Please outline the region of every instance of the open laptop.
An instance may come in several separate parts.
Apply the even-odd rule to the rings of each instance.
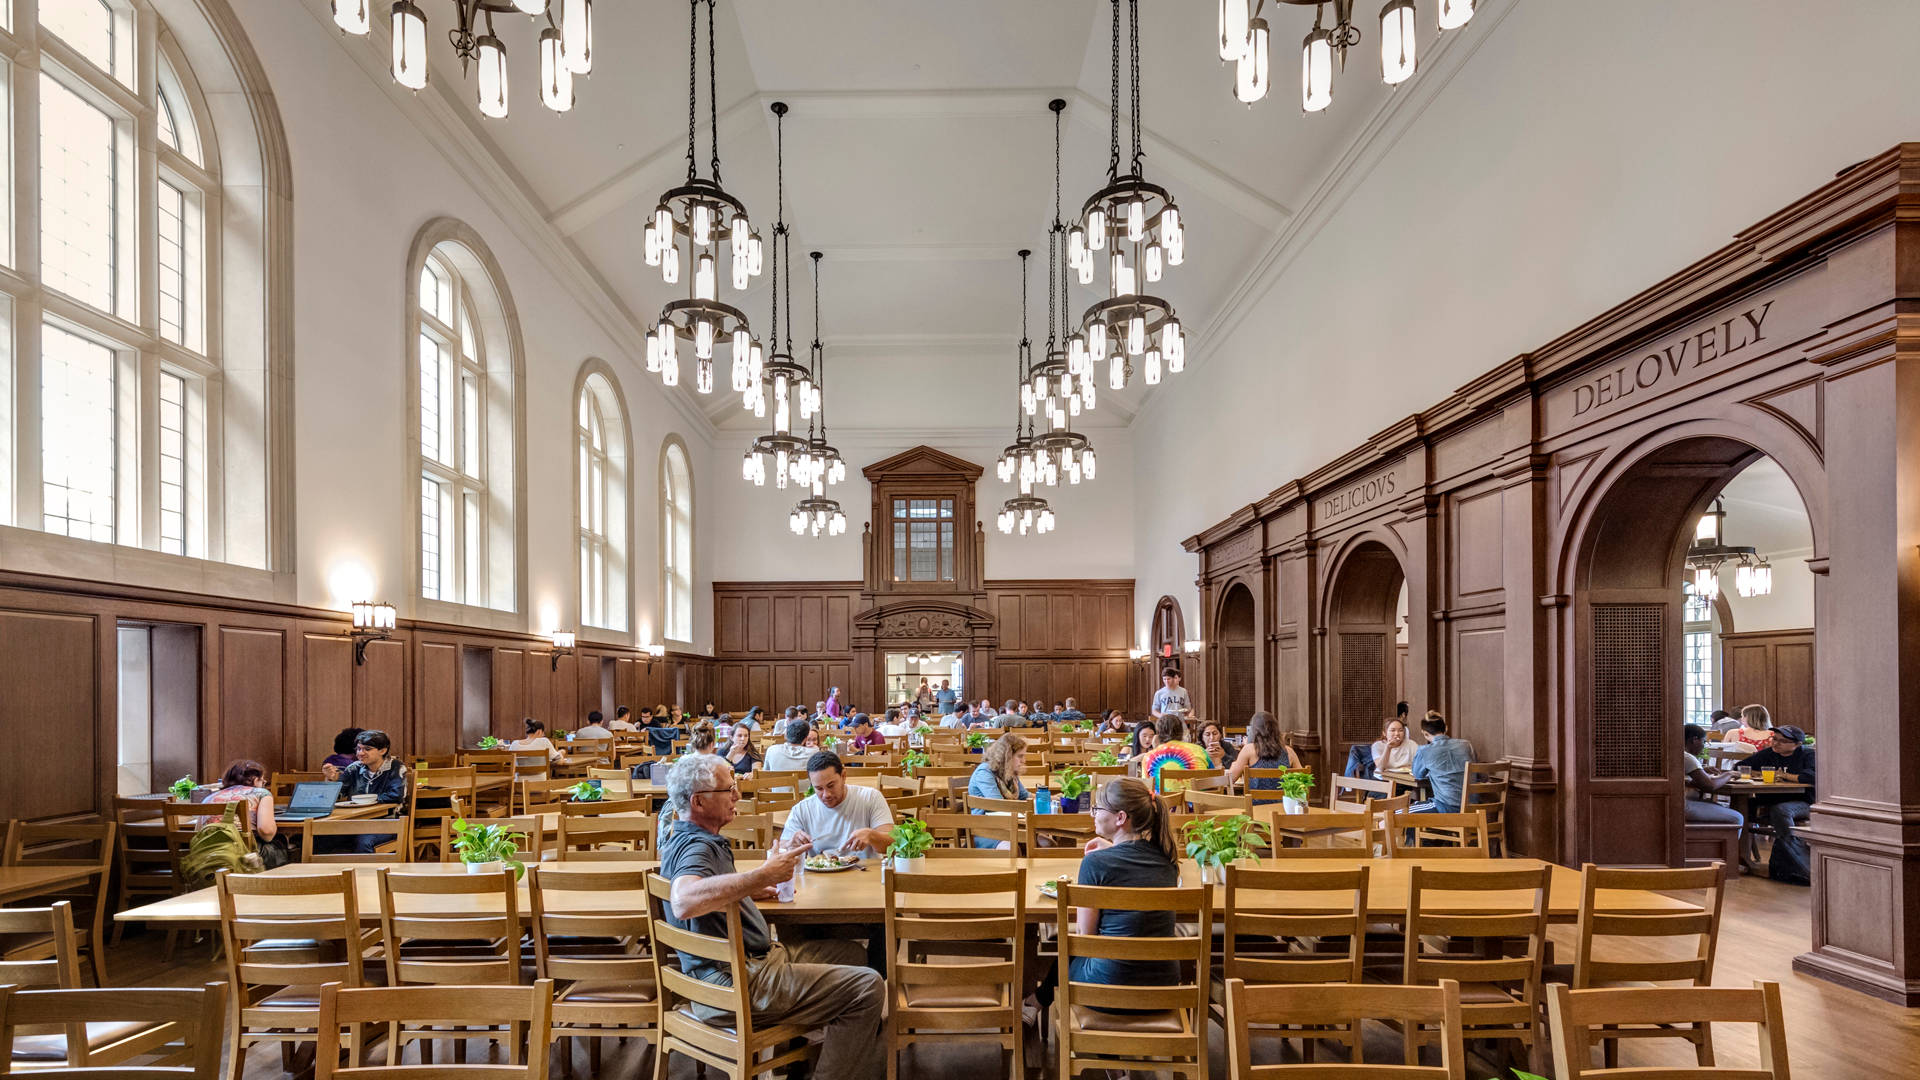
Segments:
[[[277,813],[277,819],[285,821],[306,820],[328,816],[333,812],[342,787],[342,783],[335,781],[303,782],[296,784],[287,807]]]

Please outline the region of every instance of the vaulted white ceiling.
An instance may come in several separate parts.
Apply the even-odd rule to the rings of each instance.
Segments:
[[[1052,215],[1052,97],[1065,97],[1065,213],[1070,219],[1107,170],[1110,6],[1101,0],[977,0],[945,4],[871,0],[722,0],[717,16],[718,100],[723,179],[766,233],[775,216],[773,100],[786,101],[786,199],[799,273],[794,341],[803,348],[813,331],[806,251],[824,251],[821,292],[829,360],[828,406],[835,428],[990,429],[1013,422],[1013,359],[1020,318],[1018,248],[1034,248],[1031,336],[1044,342],[1046,226]],[[1207,333],[1303,215],[1340,195],[1336,181],[1393,111],[1464,37],[1490,30],[1485,17],[1437,42],[1423,18],[1423,73],[1397,90],[1382,85],[1368,41],[1353,53],[1328,112],[1304,117],[1297,106],[1295,55],[1312,13],[1287,6],[1272,16],[1276,92],[1251,110],[1232,100],[1230,70],[1215,60],[1212,5],[1147,0],[1140,13],[1145,175],[1173,191],[1189,229],[1188,258],[1163,287],[1190,332],[1190,354],[1204,352]],[[688,11],[682,0],[601,0],[596,5],[596,66],[570,114],[554,115],[536,102],[536,41],[529,19],[501,18],[516,93],[509,119],[482,119],[443,35],[449,11],[431,3],[434,83],[545,220],[640,332],[675,293],[641,259],[641,233],[660,192],[686,175]],[[1148,393],[1138,373],[1124,394],[1100,388],[1100,406],[1080,427],[1129,424]],[[711,397],[683,390],[717,427],[745,432],[759,426],[726,389],[724,373]],[[766,332],[769,274],[735,302]],[[697,153],[703,172],[709,152],[703,69]],[[384,48],[379,40],[340,39],[344,48]],[[1093,296],[1074,286],[1073,317]]]

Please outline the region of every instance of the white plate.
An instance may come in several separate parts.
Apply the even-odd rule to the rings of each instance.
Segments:
[[[810,873],[834,873],[852,870],[862,865],[860,860],[833,867],[823,867],[803,864],[804,869]]]

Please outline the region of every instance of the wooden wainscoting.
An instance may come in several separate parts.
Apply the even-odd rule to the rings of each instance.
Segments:
[[[1735,712],[1745,705],[1757,703],[1767,707],[1774,725],[1788,724],[1800,726],[1811,734],[1817,734],[1815,658],[1815,632],[1812,627],[1724,634],[1719,637],[1722,668],[1722,708]]]

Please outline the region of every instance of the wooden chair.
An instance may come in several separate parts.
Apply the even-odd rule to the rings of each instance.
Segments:
[[[1070,852],[1081,847],[1096,834],[1091,812],[1069,814],[1061,813],[1025,815],[1023,837],[1026,853],[1030,858],[1044,849]]]
[[[1466,1080],[1459,984],[1453,980],[1443,980],[1435,987],[1365,985],[1255,985],[1236,978],[1225,983],[1225,1024],[1230,1072],[1234,1080],[1299,1076],[1306,1080],[1333,1080],[1344,1077],[1365,1080],[1387,1075],[1406,1080]],[[1252,1062],[1252,1041],[1255,1031],[1272,1026],[1313,1030],[1345,1028],[1350,1052],[1349,1064],[1320,1064],[1305,1055],[1300,1063],[1256,1065]],[[1403,1033],[1403,1065],[1365,1064],[1362,1026],[1368,1019],[1401,1026]],[[1417,1032],[1431,1032],[1439,1048],[1439,1066],[1420,1066]]]
[[[409,768],[417,773],[430,770],[441,770],[455,768],[461,766],[461,754],[456,753],[437,755],[418,755],[408,760]],[[470,753],[488,753],[484,751],[474,751]]]
[[[914,794],[886,797],[886,803],[896,818],[904,814],[910,815],[923,810],[933,810],[937,798],[934,793],[929,792],[922,794]]]
[[[1023,964],[1027,878],[1024,868],[961,874],[892,873],[885,877],[885,927],[888,962],[887,985],[892,996],[887,1022],[887,1080],[897,1078],[899,1052],[910,1044],[932,1042],[986,1042],[998,1045],[1007,1056],[1004,1072],[1011,1077],[1024,1067],[1022,1032]],[[952,897],[992,898],[992,914],[950,915]]]
[[[1033,809],[1032,802],[1022,799],[1006,799],[972,795],[965,797],[965,808],[969,811],[977,810],[987,813],[1003,813],[1018,816],[1030,813]]]
[[[377,871],[387,985],[393,987],[412,985],[469,987],[520,982],[522,957],[522,925],[515,874],[511,870],[462,874],[411,873],[382,868]],[[396,1061],[408,1042],[422,1041],[421,1058],[430,1062],[432,1040],[454,1040],[456,1060],[464,1060],[464,1041],[473,1033],[411,1026],[394,1019],[388,1020],[388,1056]]]
[[[781,830],[774,825],[770,813],[739,814],[726,826],[719,833],[728,840],[735,851],[750,850],[766,851],[772,848]]]
[[[947,858],[986,856],[1008,859],[1018,856],[1024,836],[1020,820],[1014,816],[959,813],[922,812],[915,816],[928,827],[935,840],[935,846],[928,851],[928,855]],[[975,848],[972,841],[976,837],[992,841],[997,846],[992,848]],[[1009,845],[1004,849],[997,848],[1002,843]]]
[[[215,879],[229,992],[227,999],[227,1080],[241,1080],[248,1047],[262,1043],[279,1043],[286,1072],[295,1072],[295,1051],[311,1042],[318,1057],[338,1055],[339,1033],[321,1026],[318,986],[335,982],[351,988],[362,986],[364,957],[380,943],[377,932],[369,939],[362,931],[355,870],[345,867],[337,872],[295,876],[218,873]],[[300,897],[302,907],[311,907],[317,898],[326,898],[327,916],[274,914],[276,903],[287,897]],[[287,948],[287,941],[298,941],[298,947]]]
[[[476,770],[470,766],[463,768],[448,767],[429,771],[423,768],[417,772],[409,791],[406,813],[411,822],[410,832],[413,849],[409,861],[425,861],[423,857],[437,848],[442,834],[442,820],[463,815],[455,806],[476,810]]]
[[[571,799],[571,790],[577,782],[570,779],[516,779],[514,784],[517,813],[523,815],[534,815],[546,812],[554,812]]]
[[[37,894],[39,900],[66,899],[85,912],[76,918],[75,940],[79,950],[88,956],[97,986],[108,986],[104,926],[109,900],[109,881],[116,856],[117,824],[110,822],[91,824],[45,824],[15,821],[8,830],[1,864],[9,867],[58,867],[93,868],[94,874],[80,884]],[[50,939],[15,941],[1,960],[51,955],[54,946]]]
[[[795,1024],[756,1025],[753,1021],[746,960],[737,904],[726,906],[724,938],[680,929],[670,921],[671,881],[651,872],[646,879],[646,910],[652,942],[655,978],[660,994],[660,1032],[654,1076],[664,1078],[669,1054],[677,1053],[723,1072],[731,1080],[748,1080],[802,1060],[812,1061],[817,1052],[804,1040],[808,1030]],[[728,975],[729,985],[721,985],[684,974],[675,954],[683,954],[717,965]]]
[[[1586,863],[1582,869],[1582,898],[1577,920],[1575,956],[1571,969],[1548,967],[1543,978],[1548,982],[1563,982],[1578,990],[1666,983],[1703,987],[1711,984],[1724,891],[1724,866],[1717,863],[1705,868],[1667,869],[1609,869]],[[1608,1068],[1617,1065],[1618,1040],[1626,1038],[1684,1038],[1694,1045],[1698,1064],[1711,1065],[1714,1061],[1710,1028],[1703,1024],[1677,1028],[1667,1023],[1645,1027],[1617,1028],[1604,1034],[1603,1043]],[[1628,912],[1607,911],[1605,894],[1618,890],[1653,891],[1684,897],[1697,906],[1691,910]],[[1648,944],[1658,959],[1634,958]],[[1600,956],[1603,938],[1609,956]]]
[[[1360,812],[1369,809],[1371,800],[1394,797],[1394,785],[1389,781],[1363,777],[1335,776],[1331,778],[1329,809],[1346,812]]]
[[[119,1065],[129,1057],[123,1046],[111,1045],[95,1050],[72,1039],[62,1065],[33,1070],[36,1077],[82,1080],[216,1080],[220,1065],[223,984],[213,983],[200,988],[84,989],[22,990],[0,986],[0,1042],[9,1048],[9,1058],[21,1052],[21,1028],[59,1027],[70,1032],[119,1029],[146,1032],[161,1030],[180,1043],[139,1052],[149,1057],[158,1049],[156,1060],[137,1066]]]
[[[1463,858],[1488,859],[1491,855],[1488,843],[1488,830],[1485,810],[1454,814],[1417,814],[1403,811],[1389,813],[1386,825],[1386,840],[1389,856],[1429,859]],[[1420,842],[1436,838],[1442,843],[1425,845]],[[1406,834],[1410,829],[1414,834],[1413,843],[1407,841]],[[1436,834],[1433,830],[1448,830],[1443,834]]]
[[[142,903],[172,896],[179,891],[165,837],[165,819],[160,810],[160,803],[153,799],[116,797],[113,802],[113,819],[116,826],[115,911],[126,911]],[[168,930],[163,953],[163,960],[171,961],[178,931]],[[110,939],[110,945],[119,945],[127,924],[116,920]]]
[[[1783,1007],[1777,982],[1756,982],[1751,989],[1695,987],[1617,988],[1575,989],[1557,983],[1549,988],[1547,1002],[1556,1076],[1561,1080],[1654,1075],[1705,1080],[1788,1080],[1789,1070]],[[1759,1069],[1722,1068],[1706,1062],[1692,1069],[1675,1066],[1660,1069],[1620,1068],[1612,1062],[1595,1069],[1591,1064],[1594,1041],[1612,1041],[1620,1031],[1663,1025],[1705,1029],[1715,1023],[1755,1024],[1757,1031]]]
[[[639,1038],[651,1047],[659,1037],[657,999],[647,915],[625,902],[610,910],[591,901],[601,897],[629,898],[644,893],[646,873],[643,868],[584,867],[547,864],[529,869],[528,884],[538,978],[554,982],[552,1039],[565,1042],[562,1059],[565,1073],[572,1074],[572,1039],[588,1040],[590,1075],[601,1074],[601,1046],[605,1039]]]
[[[542,818],[531,816],[504,818],[491,818],[477,821],[478,824],[497,825],[507,829],[521,837],[515,844],[524,863],[536,863],[543,857],[545,828]],[[458,818],[448,816],[440,819],[440,835],[436,846],[439,852],[439,861],[443,863],[461,862],[461,854],[454,848],[455,835],[453,825]]]
[[[1469,763],[1467,770],[1468,781],[1463,788],[1463,811],[1482,813],[1486,816],[1489,853],[1497,847],[1504,852],[1504,824],[1509,782],[1504,779],[1473,779],[1483,769],[1493,767],[1480,763]],[[1419,830],[1421,838],[1437,838],[1444,842],[1461,843],[1461,833],[1456,827],[1434,826]],[[1507,763],[1498,763],[1503,769]]]
[[[551,982],[542,979],[530,986],[396,987],[348,988],[332,983],[320,988],[319,1017],[323,1027],[350,1029],[347,1065],[340,1066],[337,1053],[318,1055],[314,1080],[376,1080],[384,1071],[415,1080],[453,1080],[468,1075],[489,1080],[546,1080],[549,1070],[549,1051],[553,1004]],[[366,1064],[366,1041],[361,1034],[368,1025],[378,1023],[422,1029],[428,1024],[451,1025],[463,1031],[494,1027],[506,1028],[509,1063],[460,1066],[405,1065],[400,1048],[390,1042],[384,1066]]]
[[[555,808],[562,817],[569,818],[594,817],[625,815],[652,816],[653,800],[645,797],[620,799],[603,797],[600,801],[587,802],[569,801],[561,803]]]
[[[1158,937],[1108,937],[1078,932],[1074,909],[1121,910],[1171,913],[1175,920],[1209,928],[1212,924],[1212,888],[1114,888],[1062,883],[1057,890],[1056,911],[1061,979],[1053,1007],[1059,1057],[1058,1076],[1064,1080],[1092,1068],[1169,1071],[1196,1080],[1205,1080],[1208,1064],[1208,994],[1211,951],[1209,935]],[[1075,957],[1173,962],[1181,967],[1177,982],[1156,986],[1119,986],[1075,981],[1069,974]],[[1137,1010],[1129,1014],[1104,1010]]]
[[[393,818],[355,818],[349,819],[317,818],[307,821],[301,855],[303,863],[352,862],[387,862],[400,863],[408,860],[412,849],[411,821],[405,817]],[[323,840],[359,836],[392,837],[387,841],[377,841],[372,853],[351,851],[320,851],[320,847],[342,847],[347,845],[323,844]]]
[[[0,961],[0,986],[77,990],[83,985],[70,902],[61,900],[48,907],[0,908],[0,937],[21,935],[48,941],[53,947],[42,957]],[[116,1022],[86,1023],[84,1040],[79,1051],[86,1063],[97,1066],[113,1065],[150,1052],[165,1044],[178,1033],[168,1025]],[[40,1033],[14,1033],[10,1052],[0,1071],[29,1072],[71,1061],[69,1037],[79,1037],[79,1025]]]
[[[625,861],[653,859],[657,846],[657,819],[650,816],[634,817],[612,817],[563,815],[559,820],[554,851],[556,859],[562,862]]]
[[[883,774],[877,778],[877,787],[887,798],[918,795],[922,793],[922,782],[920,776],[896,776]]]
[[[1517,1042],[1533,1056],[1542,1050],[1540,1022],[1541,977],[1546,936],[1550,866],[1526,868],[1437,869],[1414,865],[1410,870],[1403,949],[1405,983],[1431,986],[1446,978],[1473,988],[1461,1005],[1464,1038]],[[1428,942],[1438,942],[1450,950],[1444,953],[1428,951]]]
[[[1226,985],[1235,980],[1252,985],[1361,983],[1365,954],[1369,866],[1359,863],[1350,868],[1327,870],[1251,869],[1232,864],[1226,868],[1223,912],[1225,917],[1222,964],[1211,988],[1214,1015],[1230,1035],[1234,1030],[1226,1013]],[[1302,1038],[1302,1059],[1311,1062],[1316,1039],[1338,1039],[1357,1052],[1360,1032],[1333,1025],[1290,1025],[1270,1034]],[[1313,899],[1290,902],[1286,913],[1261,913],[1239,899],[1243,892],[1281,892]]]
[[[1165,768],[1154,780],[1157,792],[1163,795],[1177,795],[1192,783],[1218,777],[1224,777],[1226,769],[1183,769]]]
[[[1278,782],[1289,775],[1298,774],[1313,775],[1313,770],[1309,768],[1260,768],[1250,767],[1243,772],[1241,780],[1244,792],[1257,802],[1277,802],[1283,798]],[[1274,781],[1273,788],[1255,788],[1255,781],[1268,780]]]
[[[1251,814],[1254,807],[1254,798],[1250,795],[1237,795],[1204,790],[1191,785],[1177,797],[1184,801],[1190,812],[1201,813],[1223,810]]]

